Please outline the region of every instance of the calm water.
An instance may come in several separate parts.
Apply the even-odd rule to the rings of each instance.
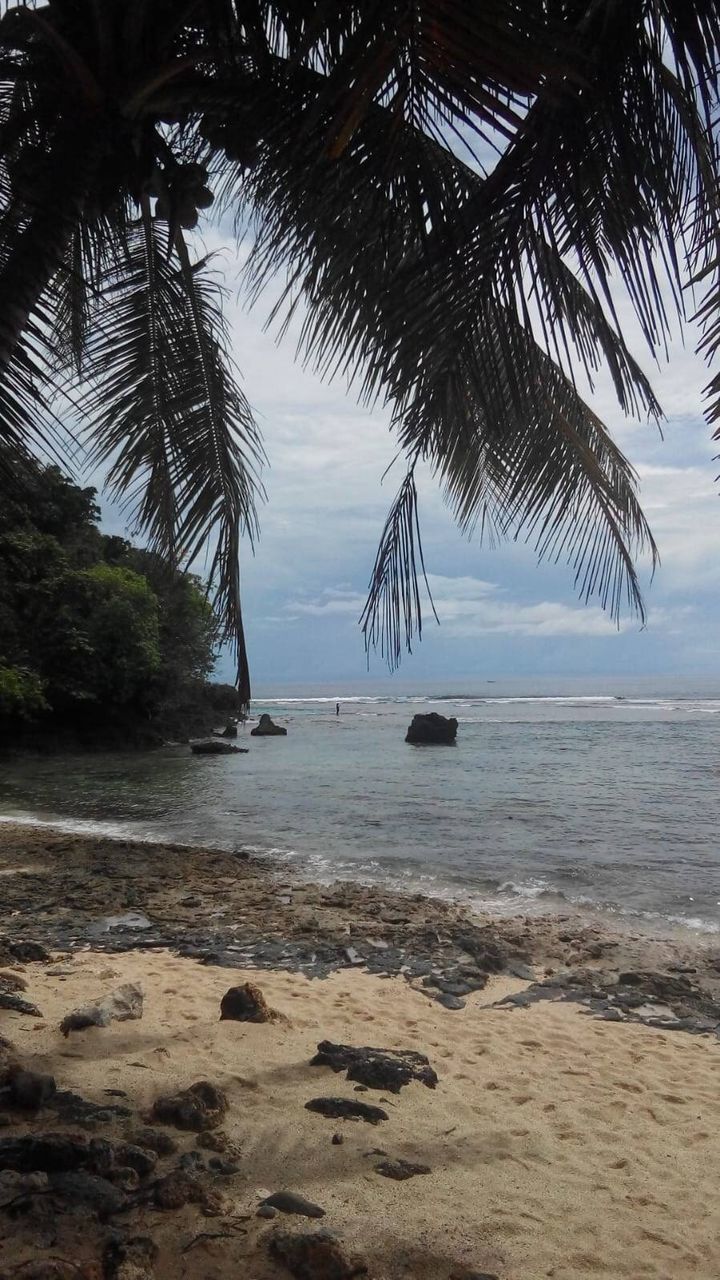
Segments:
[[[140,756],[119,754],[4,762],[0,776],[0,813],[157,839],[163,837],[273,853],[313,878],[353,877],[466,898],[499,911],[556,911],[566,904],[610,912],[653,925],[672,924],[720,932],[720,682],[547,680],[440,684],[423,690],[387,681],[358,695],[347,689],[289,688],[255,701],[254,712],[268,711],[290,730],[286,739],[239,739],[252,750],[246,757],[193,758],[186,747]],[[456,748],[412,748],[402,741],[412,713],[436,709],[461,722]]]

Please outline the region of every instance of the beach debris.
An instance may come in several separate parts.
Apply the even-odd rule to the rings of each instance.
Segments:
[[[407,731],[405,742],[417,745],[452,745],[456,742],[458,722],[455,717],[447,718],[435,712],[425,714],[415,714]]]
[[[276,1230],[269,1240],[269,1250],[272,1256],[282,1263],[296,1280],[350,1280],[368,1273],[367,1264],[358,1256],[346,1252],[343,1246],[333,1234],[327,1231],[303,1234],[297,1234]]]
[[[375,1170],[383,1176],[398,1181],[404,1181],[419,1175],[426,1175],[431,1173],[430,1167],[423,1164],[410,1162],[398,1157],[398,1159],[390,1159],[382,1161],[374,1166]]]
[[[251,736],[287,736],[287,728],[274,723],[269,715],[265,713],[261,715],[258,723],[251,731]]]
[[[262,1204],[276,1209],[287,1214],[293,1214],[310,1218],[322,1218],[327,1211],[293,1191],[281,1190],[265,1198]]]
[[[140,1236],[126,1238],[118,1233],[111,1235],[105,1247],[103,1258],[103,1280],[152,1280],[154,1264],[158,1256],[158,1247],[150,1237]]]
[[[278,1019],[278,1014],[268,1006],[264,996],[259,987],[250,982],[229,988],[222,998],[220,1008],[220,1020],[231,1020],[257,1023],[270,1022]]]
[[[151,1119],[171,1124],[180,1129],[198,1132],[214,1128],[219,1124],[227,1112],[228,1104],[224,1093],[216,1086],[206,1081],[200,1081],[173,1095],[160,1096],[152,1106]]]
[[[340,1097],[320,1097],[308,1101],[305,1105],[305,1109],[315,1112],[329,1118],[337,1118],[358,1119],[373,1124],[389,1119],[387,1114],[382,1108],[352,1099],[348,1099]]]
[[[224,739],[215,737],[208,739],[195,741],[190,743],[190,749],[193,754],[198,755],[218,755],[247,754],[250,749],[239,747]]]
[[[437,1086],[438,1078],[427,1057],[419,1052],[408,1050],[394,1050],[369,1047],[357,1047],[324,1040],[318,1044],[316,1055],[310,1060],[312,1066],[328,1066],[336,1073],[346,1070],[346,1080],[355,1081],[372,1089],[385,1090],[398,1094],[401,1089],[415,1080],[433,1089]]]
[[[92,1003],[82,1006],[68,1014],[61,1022],[60,1028],[66,1038],[71,1031],[79,1030],[94,1026],[99,1027],[106,1027],[113,1021],[139,1020],[143,1016],[143,989],[139,984],[127,983]]]

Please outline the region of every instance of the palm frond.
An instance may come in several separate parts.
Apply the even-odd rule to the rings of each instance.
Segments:
[[[126,243],[105,280],[102,313],[92,325],[87,342],[85,372],[90,384],[82,402],[92,460],[108,467],[109,492],[127,503],[136,529],[147,536],[152,547],[178,565],[187,566],[213,544],[210,573],[223,636],[238,652],[240,696],[247,703],[250,693],[239,590],[239,543],[243,533],[253,540],[257,530],[256,496],[261,493],[258,472],[263,457],[257,429],[228,357],[216,286],[202,272],[205,262],[191,263],[178,236],[173,256],[168,257],[166,235],[152,218],[146,201],[143,218],[129,231]]]

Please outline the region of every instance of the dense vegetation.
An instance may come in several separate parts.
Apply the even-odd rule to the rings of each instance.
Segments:
[[[12,471],[0,461],[0,736],[7,741],[78,740],[145,743],[202,729],[235,697],[231,688],[219,693],[207,685],[216,657],[217,623],[198,578],[170,569],[156,554],[99,531],[95,489],[75,486],[57,467],[13,463]]]

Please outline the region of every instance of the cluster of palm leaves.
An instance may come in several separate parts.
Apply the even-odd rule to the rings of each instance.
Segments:
[[[262,445],[230,352],[218,280],[191,233],[201,220],[232,209],[239,234],[252,235],[248,286],[253,297],[272,282],[279,329],[298,313],[302,354],[322,375],[353,379],[364,402],[388,405],[406,470],[381,539],[363,622],[366,638],[394,662],[420,629],[422,561],[414,470],[430,464],[463,531],[527,538],[541,556],[568,561],[582,597],[596,596],[615,616],[626,603],[643,613],[635,561],[656,549],[640,508],[633,470],[577,387],[608,368],[623,411],[657,419],[662,410],[618,323],[617,298],[629,299],[652,357],[664,354],[671,325],[696,308],[687,282],[705,280],[701,314],[708,357],[720,341],[718,161],[714,129],[720,56],[720,0],[314,0],[9,0],[0,19],[0,441],[12,452],[84,453],[106,469],[110,492],[129,502],[136,528],[170,561],[187,564],[208,544],[223,633],[237,646],[240,694],[250,695],[240,604],[239,540],[256,536]],[[710,415],[720,397],[718,379],[711,386]]]

